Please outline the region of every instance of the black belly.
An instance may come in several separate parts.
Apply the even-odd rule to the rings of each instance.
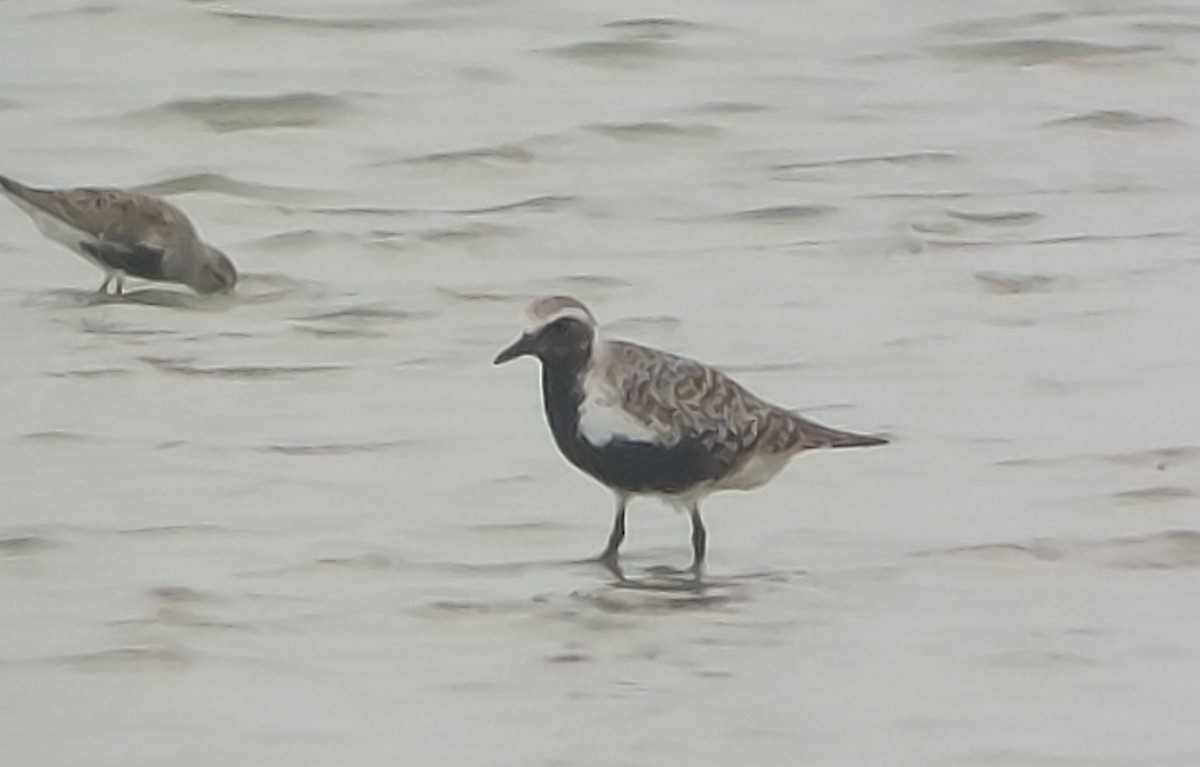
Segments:
[[[700,483],[720,478],[732,468],[731,456],[722,456],[709,445],[698,439],[686,439],[672,445],[618,439],[601,446],[592,445],[579,434],[579,407],[584,398],[576,371],[543,363],[543,395],[546,414],[557,445],[565,457],[575,466],[612,488],[628,492],[676,494]]]
[[[576,434],[574,439],[579,443],[573,455],[568,453],[567,457],[577,466],[609,486],[631,492],[677,493],[703,482],[716,479],[724,474],[724,468],[707,446],[695,441],[685,441],[669,446],[643,442],[613,441],[601,447],[595,447]]]

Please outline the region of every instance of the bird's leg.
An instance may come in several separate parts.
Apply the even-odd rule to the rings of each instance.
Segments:
[[[124,280],[124,275],[119,272],[116,275],[116,284],[115,295],[119,296],[123,296]]]
[[[617,573],[618,550],[625,536],[625,522],[627,498],[623,496],[617,496],[617,507],[613,526],[605,549],[597,559]]]
[[[113,273],[106,273],[105,278],[97,292],[100,294],[107,294],[107,289],[113,278]]]
[[[691,539],[693,548],[693,561],[690,569],[696,577],[700,576],[706,555],[707,533],[702,521],[697,503],[692,503],[689,508],[692,527]]]

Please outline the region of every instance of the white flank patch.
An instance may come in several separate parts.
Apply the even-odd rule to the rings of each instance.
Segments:
[[[653,442],[664,443],[664,437],[617,405],[602,398],[588,396],[580,406],[578,433],[593,446],[601,447],[617,439],[630,441]]]
[[[616,439],[664,444],[668,441],[668,435],[654,429],[631,414],[621,406],[620,395],[600,370],[603,366],[602,346],[601,353],[586,374],[583,381],[584,399],[580,406],[578,431],[581,436],[593,446],[601,447]]]

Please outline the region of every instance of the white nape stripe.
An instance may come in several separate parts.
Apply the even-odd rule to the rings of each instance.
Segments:
[[[593,322],[586,312],[582,311],[575,307],[565,307],[545,317],[532,317],[531,322],[525,329],[526,333],[534,334],[543,328],[564,317],[569,317],[577,320],[587,325],[592,326]]]

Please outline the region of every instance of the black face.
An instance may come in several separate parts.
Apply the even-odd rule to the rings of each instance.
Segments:
[[[592,328],[580,320],[572,317],[562,317],[532,333],[525,334],[514,343],[500,352],[494,360],[496,365],[521,356],[534,355],[544,362],[552,363],[577,358],[586,358],[590,352],[593,336]]]

